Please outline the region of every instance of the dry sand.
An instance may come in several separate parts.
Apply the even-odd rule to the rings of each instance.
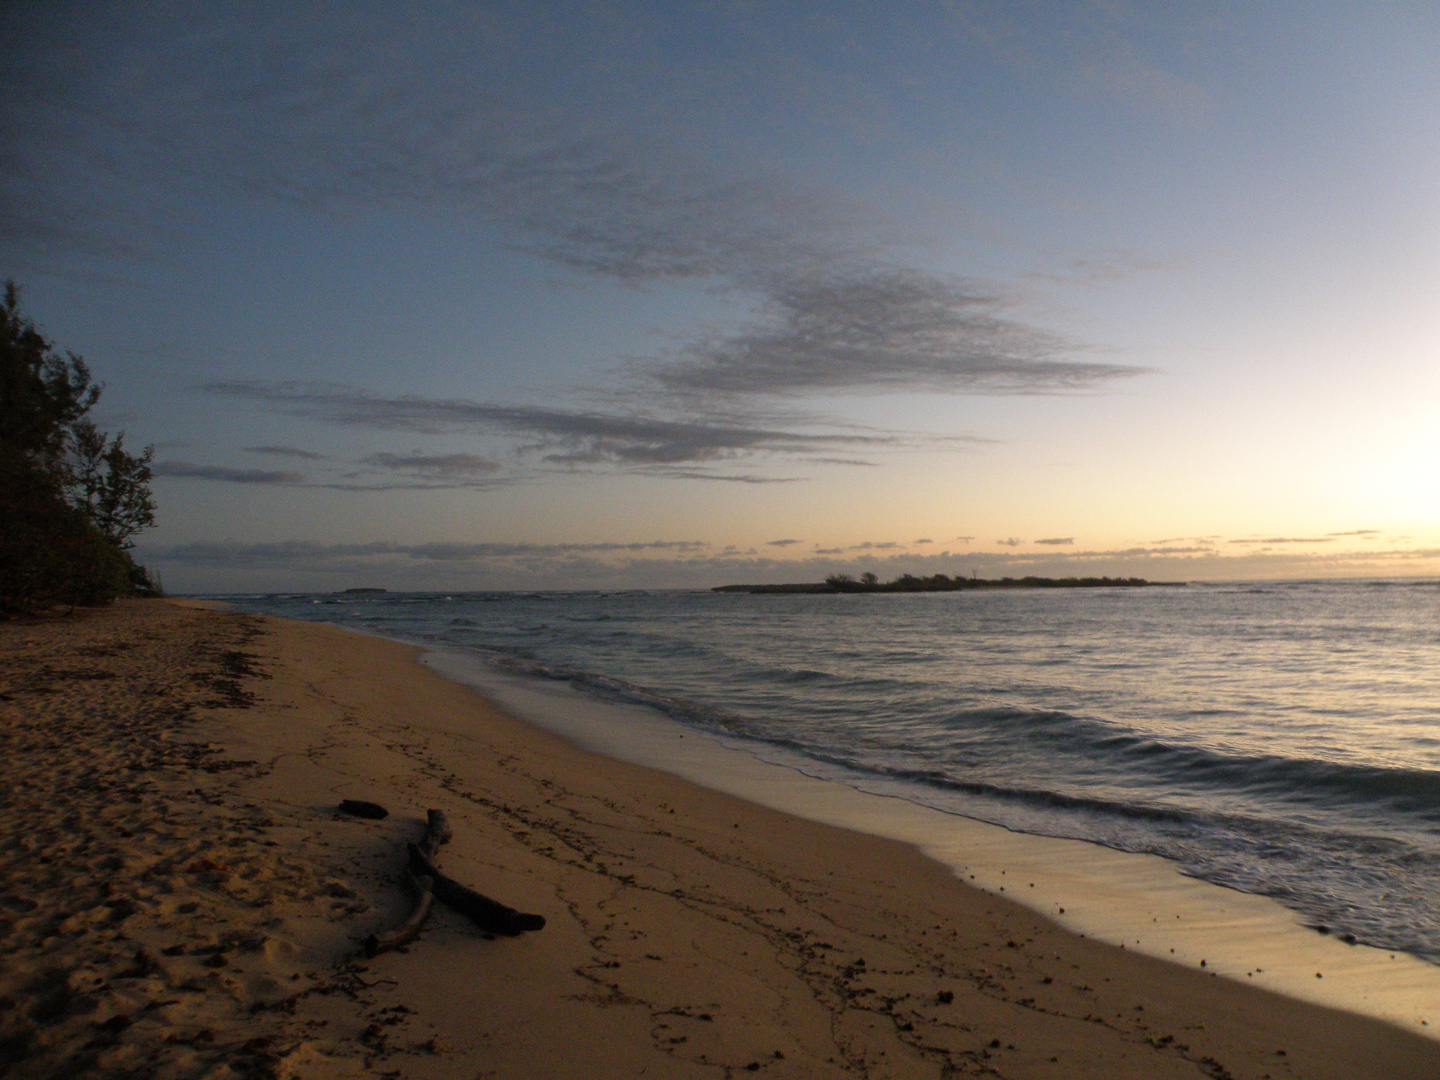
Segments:
[[[585,1077],[1221,1077],[1440,1077],[1440,1044],[1372,1020],[1309,1005],[1074,936],[1026,909],[970,888],[907,846],[793,818],[639,767],[591,755],[517,721],[414,662],[417,650],[328,628],[157,602],[127,602],[109,610],[0,625],[0,1073],[10,1076]],[[405,917],[402,844],[419,836],[429,807],[444,809],[457,833],[436,860],[446,873],[512,906],[547,917],[543,931],[495,940],[443,907],[407,949],[364,961],[359,942]],[[345,797],[381,802],[392,815],[374,822],[336,812]]]

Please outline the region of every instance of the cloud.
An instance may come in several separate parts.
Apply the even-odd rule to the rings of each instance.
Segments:
[[[1361,537],[1381,535],[1381,530],[1371,529],[1360,529],[1341,532],[1333,532],[1326,535],[1330,537]]]
[[[1073,553],[1073,557],[1078,559],[1102,557],[1109,558],[1140,558],[1178,556],[1211,556],[1220,557],[1213,546],[1202,544],[1183,547],[1166,546],[1162,547],[1146,546],[1137,546],[1100,552],[1081,552]],[[1064,557],[1072,557],[1072,553],[1064,553]]]
[[[252,446],[241,448],[248,452],[269,455],[316,461],[325,459],[325,455],[288,446]]]
[[[752,474],[737,474],[721,473],[706,469],[675,467],[646,467],[643,471],[646,476],[664,479],[697,480],[750,484],[800,483],[808,478],[802,477],[781,477]]]
[[[1231,544],[1244,545],[1276,545],[1333,543],[1338,534],[1331,534],[1323,537],[1277,537],[1233,539],[1228,542]]]
[[[1122,55],[1108,58],[1088,65],[1083,73],[1086,80],[1115,96],[1178,117],[1197,116],[1213,108],[1213,99],[1206,89],[1176,73],[1132,55]]]
[[[1009,394],[1077,390],[1144,370],[1133,366],[1068,359],[1073,346],[1004,315],[1006,301],[993,290],[906,267],[876,264],[783,275],[771,281],[762,306],[766,316],[741,332],[689,347],[687,356],[647,368],[644,375],[674,392],[732,395],[770,395],[857,390],[930,390]]]
[[[1145,8],[1137,5],[1102,3],[1047,6],[1037,18],[1038,7],[985,0],[950,0],[943,10],[952,24],[1023,74],[1053,92],[1057,73],[1075,89],[1087,88],[1124,102],[1137,111],[1183,120],[1207,113],[1215,107],[1211,91],[1175,70],[1159,56],[1162,41],[1182,55],[1199,50],[1199,42],[1193,39],[1197,28],[1212,28],[1218,24],[1182,20],[1163,6]]]
[[[368,455],[361,459],[362,463],[384,469],[443,479],[460,479],[496,473],[501,467],[497,462],[477,455],[461,453],[443,454],[424,454],[420,453],[400,454],[380,452]]]
[[[738,176],[708,165],[686,168],[679,153],[601,119],[599,99],[557,110],[554,96],[499,73],[514,61],[509,48],[470,16],[414,19],[378,9],[317,17],[302,9],[273,11],[261,24],[219,7],[185,12],[97,13],[82,24],[60,16],[6,19],[3,29],[20,57],[0,110],[0,129],[11,133],[1,176],[12,199],[3,240],[19,249],[134,258],[165,222],[172,242],[195,225],[182,207],[192,198],[260,199],[321,213],[363,206],[461,207],[507,232],[511,244],[577,272],[631,282],[737,274],[746,268],[833,258],[848,246],[825,239],[839,224],[833,207],[773,179]],[[524,46],[550,54],[553,43],[537,40]]]
[[[487,490],[513,483],[515,478],[497,476],[502,467],[498,462],[477,455],[461,453],[440,454],[375,452],[358,459],[362,468],[344,473],[338,480],[312,483],[306,486],[333,490],[358,491],[447,490]],[[380,479],[366,479],[379,473]]]
[[[1024,542],[1018,538],[1013,537],[1002,539],[996,541],[997,545],[1014,548],[1021,546]]]
[[[580,555],[627,555],[662,552],[683,555],[706,551],[710,545],[699,541],[656,541],[636,542],[559,543],[555,544],[438,542],[407,544],[380,541],[362,543],[332,544],[304,541],[253,543],[193,543],[145,548],[148,556],[169,562],[194,566],[248,568],[263,566],[295,565],[316,566],[333,560],[386,556],[436,563],[468,563],[492,560],[562,559]]]
[[[487,476],[499,465],[473,455],[402,455],[378,453],[361,460],[373,469],[400,473],[399,479],[365,480],[368,471],[346,473],[338,479],[309,479],[300,472],[235,468],[215,465],[200,465],[181,460],[169,460],[156,463],[153,469],[154,476],[196,479],[226,483],[291,486],[345,491],[435,490],[460,488],[484,489],[510,483],[507,479]],[[323,457],[300,452],[297,457]]]
[[[729,175],[721,170],[685,167],[673,148],[663,149],[636,138],[612,138],[605,148],[574,139],[533,148],[496,147],[503,164],[488,181],[497,211],[519,237],[515,246],[582,275],[609,278],[632,285],[663,280],[725,279],[753,283],[777,272],[844,259],[864,245],[857,236],[845,236],[833,208],[773,178]]]
[[[1058,268],[1028,272],[1023,276],[1028,279],[1067,284],[1073,284],[1094,288],[1120,283],[1149,274],[1172,272],[1180,268],[1180,264],[1140,252],[1124,250],[1114,250],[1083,257],[1066,259]]]
[[[1064,537],[1062,538],[1048,538],[1035,540],[1034,543],[1038,545],[1057,546],[1073,545],[1074,541],[1074,537]]]
[[[486,491],[513,485],[517,481],[510,477],[485,478],[467,477],[442,478],[410,477],[387,479],[365,480],[365,472],[350,472],[340,479],[307,483],[303,486],[316,489],[352,492],[430,491]]]
[[[331,22],[297,12],[270,19],[262,33],[230,14],[191,13],[181,24],[124,34],[101,18],[79,32],[59,19],[23,28],[28,50],[46,61],[24,66],[0,120],[14,129],[4,192],[16,212],[0,247],[126,258],[148,237],[197,230],[185,217],[214,200],[282,202],[314,216],[359,207],[458,208],[511,246],[581,277],[625,283],[680,282],[725,291],[753,305],[752,319],[627,367],[645,390],[707,398],[914,390],[998,394],[1066,392],[1102,385],[1145,369],[1079,357],[1079,347],[1025,323],[1001,288],[925,270],[888,241],[879,215],[777,177],[686,154],[676,146],[599,120],[590,108],[530,104],[531,91],[487,73],[508,63],[505,48],[472,26],[439,17],[397,49],[395,17],[378,12]],[[597,439],[556,462],[623,457],[638,445]],[[492,59],[440,64],[432,54],[473,51]]]
[[[767,542],[767,546],[786,547],[802,543],[802,541],[795,539],[780,539]]]
[[[805,455],[828,448],[901,448],[916,440],[892,433],[855,431],[813,433],[699,419],[674,419],[519,405],[502,405],[462,399],[423,398],[418,396],[378,397],[344,385],[285,382],[220,382],[207,384],[203,389],[221,396],[251,401],[289,414],[349,426],[378,430],[436,434],[457,431],[493,433],[521,440],[518,448],[549,464],[570,468],[606,465],[632,468],[664,475],[769,483],[774,478],[716,474],[692,470],[694,466],[763,455]],[[399,455],[372,455],[370,461],[395,463],[406,459]]]
[[[917,545],[925,545],[933,543],[933,540],[929,538],[924,538],[913,541]]]
[[[305,477],[297,472],[231,468],[222,466],[199,465],[179,460],[159,461],[152,468],[153,476],[162,477],[202,479],[230,483],[260,485],[283,485],[290,486],[303,484]]]
[[[13,136],[5,179],[24,213],[11,215],[7,239],[32,249],[61,248],[110,257],[134,255],[148,238],[147,219],[164,220],[183,235],[185,197],[262,199],[320,213],[362,206],[459,207],[503,229],[512,245],[581,274],[634,282],[743,274],[747,268],[831,259],[851,248],[834,207],[775,179],[733,174],[709,164],[686,166],[677,150],[601,120],[596,102],[556,109],[554,98],[498,73],[513,60],[504,44],[468,19],[408,19],[379,9],[317,18],[301,10],[272,12],[262,28],[234,11],[193,9],[182,18],[98,16],[81,26],[62,18],[13,20],[4,27],[20,53],[40,60],[18,66],[0,116]]]

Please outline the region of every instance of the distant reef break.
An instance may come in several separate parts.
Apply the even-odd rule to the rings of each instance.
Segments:
[[[872,573],[856,578],[843,574],[835,574],[818,583],[762,584],[735,584],[712,587],[713,592],[764,594],[887,593],[907,592],[943,592],[988,589],[1094,588],[1103,587],[1169,587],[1184,586],[1185,582],[1151,582],[1141,578],[1081,577],[1053,578],[1030,576],[1019,578],[981,579],[974,577],[949,577],[943,574],[921,577],[905,574],[890,582],[880,582]]]

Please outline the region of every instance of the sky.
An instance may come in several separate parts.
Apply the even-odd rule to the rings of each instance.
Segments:
[[[81,354],[106,387],[95,418],[133,447],[154,445],[157,521],[135,550],[171,592],[389,589],[644,588],[816,580],[830,573],[1142,576],[1156,581],[1440,575],[1440,8],[1430,0],[1261,3],[1016,0],[553,2],[306,3],[10,0],[0,8],[0,276],[20,283],[24,310],[61,349]]]

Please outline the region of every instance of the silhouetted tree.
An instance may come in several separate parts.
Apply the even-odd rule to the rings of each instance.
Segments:
[[[72,494],[101,533],[126,550],[132,546],[131,537],[153,524],[155,507],[149,488],[154,448],[148,447],[137,457],[123,450],[124,433],[118,433],[113,441],[90,421],[75,421],[69,466]]]
[[[29,610],[54,603],[101,604],[126,591],[155,592],[146,574],[127,553],[133,535],[154,523],[154,505],[150,492],[152,447],[136,457],[124,449],[122,432],[112,440],[86,417],[104,388],[94,383],[83,360],[72,353],[61,356],[19,309],[19,289],[9,281],[0,300],[0,610]]]

